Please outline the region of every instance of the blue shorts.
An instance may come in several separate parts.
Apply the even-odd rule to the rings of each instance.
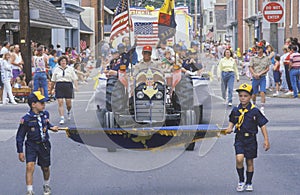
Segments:
[[[281,75],[279,71],[273,71],[274,80],[277,84],[278,83],[282,80],[280,80]]]
[[[258,92],[262,92],[266,93],[266,76],[263,76],[259,79],[257,79],[253,78],[252,80],[252,84],[253,94],[258,94]]]
[[[49,141],[38,143],[33,142],[29,141],[26,141],[25,144],[25,153],[26,163],[31,162],[36,162],[36,159],[39,159],[38,160],[37,164],[42,167],[49,167],[51,163],[50,160],[50,155],[51,145]]]
[[[234,146],[235,148],[236,155],[240,154],[244,154],[244,157],[247,159],[252,159],[257,157],[257,142],[256,135],[251,135],[247,137],[244,136],[239,134],[236,134]]]

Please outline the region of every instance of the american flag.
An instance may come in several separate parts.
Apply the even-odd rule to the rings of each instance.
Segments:
[[[116,8],[116,10],[111,30],[110,41],[112,41],[119,36],[124,35],[124,34],[129,32],[129,28],[128,11],[128,5],[127,0],[120,0]]]
[[[143,46],[147,45],[156,46],[159,39],[158,36],[158,23],[156,18],[156,21],[148,22],[134,22],[134,32],[135,36],[137,39],[137,46]]]

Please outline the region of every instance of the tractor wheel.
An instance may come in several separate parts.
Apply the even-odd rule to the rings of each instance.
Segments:
[[[196,124],[196,115],[194,110],[186,110],[186,112],[185,110],[183,114],[184,120],[184,124],[187,125],[191,125]],[[186,144],[185,147],[186,151],[193,151],[195,146],[195,142],[191,142],[193,143]]]
[[[119,82],[117,77],[112,77],[107,80],[106,93],[106,109],[111,112],[121,113],[125,112],[126,107],[127,103],[127,97],[125,89],[121,82]]]
[[[176,85],[175,90],[175,98],[176,96],[178,97],[173,99],[175,99],[175,103],[174,107],[176,108],[180,107],[181,111],[193,109],[193,86],[191,78],[186,76],[183,73],[180,82]],[[178,104],[180,105],[175,105]]]

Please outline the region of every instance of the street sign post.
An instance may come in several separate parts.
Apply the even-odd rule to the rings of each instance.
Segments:
[[[265,5],[263,9],[263,13],[264,19],[268,22],[272,23],[276,23],[280,22],[284,15],[284,9],[281,3],[277,2],[270,2],[266,4]]]

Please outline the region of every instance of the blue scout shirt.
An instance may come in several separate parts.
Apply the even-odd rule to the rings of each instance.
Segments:
[[[250,133],[257,134],[258,132],[258,126],[261,127],[267,123],[268,121],[266,117],[261,113],[259,109],[255,107],[251,109],[252,105],[250,102],[246,108],[249,111],[244,114],[244,120],[241,126],[239,131],[236,127],[235,129],[235,133]],[[238,122],[239,117],[241,114],[242,113],[238,110],[242,109],[242,105],[240,104],[239,103],[238,107],[234,107],[229,116],[229,121],[233,123],[235,126]]]
[[[25,141],[38,142],[44,142],[50,139],[49,138],[48,129],[54,126],[50,124],[49,119],[49,115],[48,111],[44,111],[39,113],[40,114],[35,114],[31,109],[26,115],[22,117],[17,133],[16,137],[17,147],[17,152],[22,154],[23,150],[23,144],[25,136],[27,135],[27,140]]]

